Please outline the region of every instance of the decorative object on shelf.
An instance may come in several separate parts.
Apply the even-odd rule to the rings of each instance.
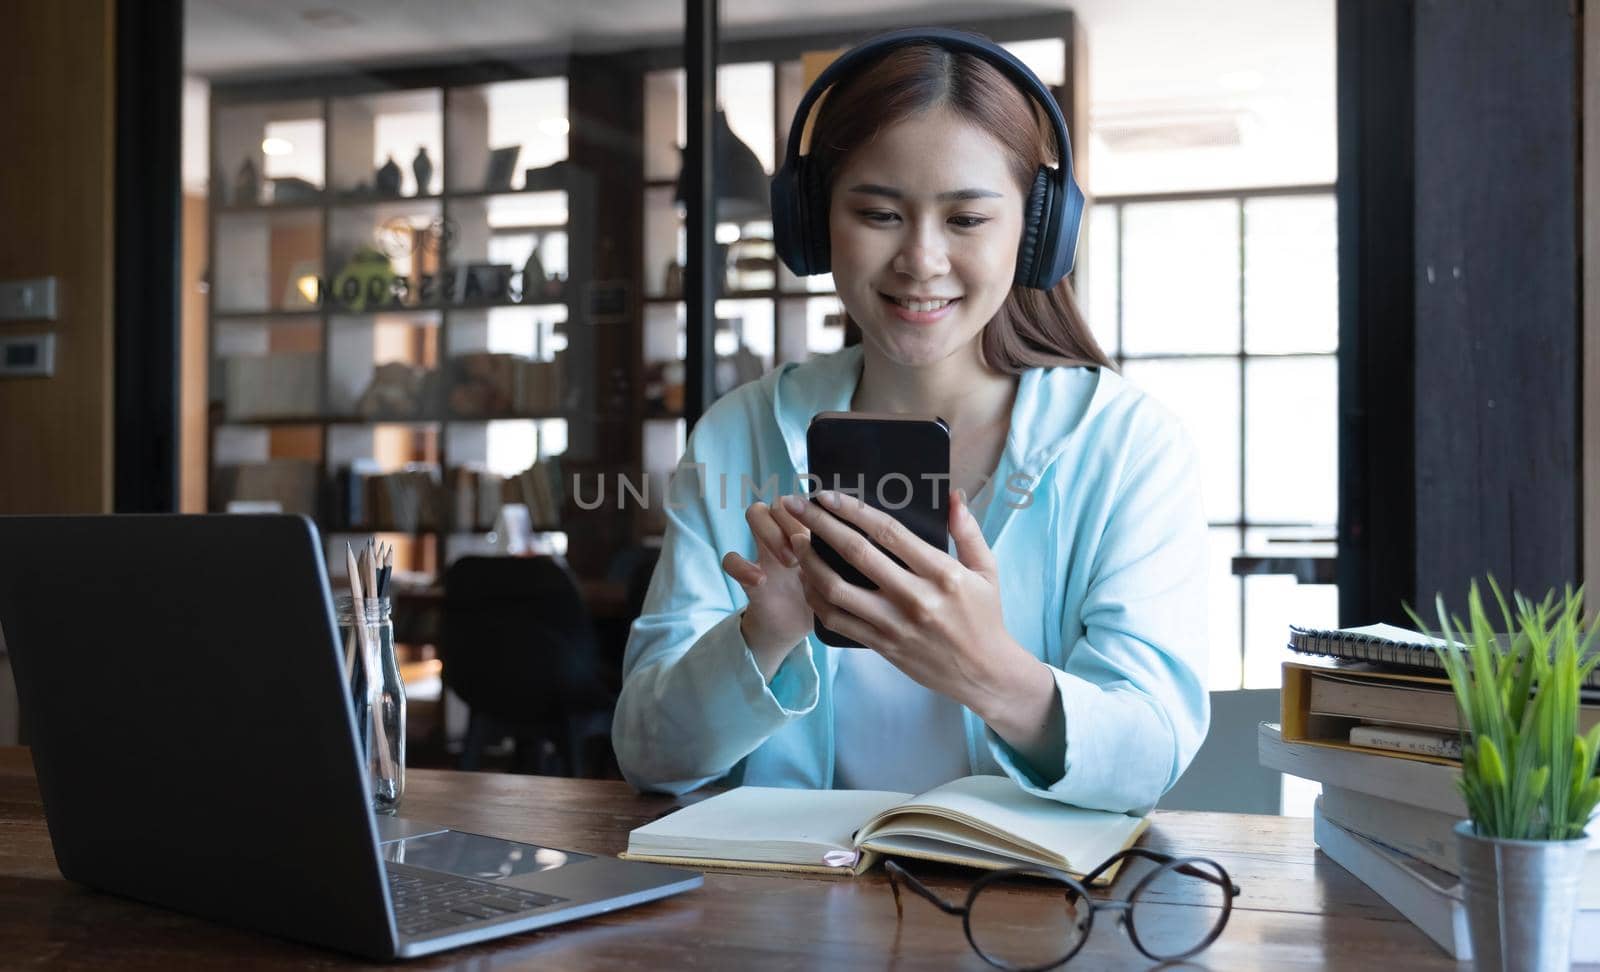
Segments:
[[[1438,649],[1456,698],[1463,735],[1461,791],[1472,819],[1456,825],[1474,964],[1484,970],[1567,969],[1587,844],[1585,830],[1600,799],[1600,725],[1584,736],[1577,731],[1581,686],[1600,659],[1592,649],[1598,628],[1583,616],[1582,594],[1568,587],[1559,603],[1553,590],[1538,604],[1514,592],[1515,618],[1493,577],[1488,580],[1502,616],[1491,621],[1475,580],[1468,591],[1468,623],[1447,614],[1442,595],[1435,600],[1445,646]],[[1413,620],[1427,633],[1423,620],[1408,608]]]
[[[411,163],[416,182],[415,195],[420,197],[429,195],[432,175],[434,169],[432,161],[428,156],[426,146],[419,146],[417,154]]]
[[[388,417],[401,418],[414,417],[428,413],[438,384],[437,372],[420,365],[393,360],[376,366],[371,380],[355,404],[355,413],[367,419]]]
[[[333,281],[332,298],[341,308],[358,314],[371,307],[382,307],[393,302],[397,277],[392,268],[389,257],[369,244],[358,248]]]
[[[486,171],[484,189],[491,192],[510,191],[512,177],[520,150],[520,145],[494,149],[490,151]]]
[[[525,170],[524,191],[546,191],[566,188],[571,163],[566,158],[542,167],[530,167]]]
[[[313,202],[320,198],[321,190],[314,184],[302,178],[296,177],[277,177],[268,180],[272,188],[272,200],[274,204],[289,204]]]
[[[417,227],[413,225],[410,217],[401,215],[386,219],[374,232],[374,239],[378,248],[393,260],[411,255],[423,241]]]
[[[391,153],[383,165],[376,170],[374,181],[376,193],[381,196],[396,197],[400,196],[401,172]]]
[[[235,181],[233,201],[235,205],[246,206],[259,204],[259,179],[254,159],[247,156],[239,167]]]
[[[298,260],[292,264],[286,279],[282,297],[281,308],[285,310],[312,310],[320,306],[322,295],[322,285],[320,275],[320,260]]]
[[[564,299],[566,293],[567,277],[565,273],[559,272],[546,278],[543,290],[543,296],[546,300],[557,301]]]
[[[539,255],[539,249],[536,245],[531,251],[521,271],[521,282],[520,299],[525,302],[532,302],[543,297],[547,276]]]
[[[663,285],[663,293],[665,297],[676,298],[681,297],[683,293],[684,271],[684,266],[674,258],[670,258],[665,269]]]
[[[733,133],[725,112],[719,108],[715,115],[714,127],[716,218],[718,223],[740,223],[771,219],[770,177],[753,151]],[[680,205],[686,201],[685,174],[681,167],[673,200]]]

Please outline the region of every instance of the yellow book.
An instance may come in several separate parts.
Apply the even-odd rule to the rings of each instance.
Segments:
[[[1037,864],[1080,876],[1135,841],[1149,823],[1146,818],[1073,807],[1030,795],[1005,776],[971,776],[947,783],[918,795],[881,791],[739,787],[687,807],[632,831],[624,858],[706,867],[765,869],[814,873],[861,874],[882,854],[991,869]],[[1115,877],[1114,870],[1096,883],[1107,883]]]

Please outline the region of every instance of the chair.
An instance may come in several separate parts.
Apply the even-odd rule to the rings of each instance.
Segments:
[[[1219,811],[1278,815],[1282,810],[1282,774],[1260,765],[1257,748],[1259,722],[1276,722],[1279,717],[1279,690],[1273,689],[1255,690],[1215,691],[1211,693],[1211,724],[1206,738],[1182,777],[1157,804],[1160,809]]]
[[[615,693],[620,693],[624,655],[633,622],[640,616],[650,581],[661,552],[660,546],[639,545],[625,548],[613,557],[607,569],[606,581],[623,587],[625,611],[622,616],[603,619],[597,626],[599,636],[602,662],[602,675],[606,685]]]
[[[641,548],[641,552],[632,565],[629,574],[625,579],[627,592],[626,597],[630,621],[639,617],[642,612],[648,589],[661,553],[660,548]]]
[[[443,680],[471,710],[460,768],[478,769],[486,745],[509,734],[516,742],[514,769],[519,772],[548,771],[541,754],[545,740],[555,743],[560,772],[588,776],[587,745],[597,737],[608,742],[615,695],[601,683],[594,632],[574,578],[558,559],[544,557],[463,557],[445,571],[440,646]]]

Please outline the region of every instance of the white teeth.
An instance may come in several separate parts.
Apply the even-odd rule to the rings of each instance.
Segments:
[[[898,298],[893,298],[897,304],[915,312],[928,312],[940,309],[952,302],[951,300],[925,301],[910,301]]]

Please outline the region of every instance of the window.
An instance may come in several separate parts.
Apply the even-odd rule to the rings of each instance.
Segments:
[[[1288,623],[1337,626],[1337,590],[1332,584],[1298,584],[1291,575],[1234,575],[1233,558],[1242,552],[1332,558],[1337,514],[1337,272],[1335,200],[1330,186],[1250,191],[1170,194],[1101,198],[1091,210],[1085,235],[1086,257],[1079,274],[1086,312],[1098,338],[1127,378],[1175,411],[1196,443],[1202,461],[1204,499],[1210,530],[1210,689],[1276,687]]]

